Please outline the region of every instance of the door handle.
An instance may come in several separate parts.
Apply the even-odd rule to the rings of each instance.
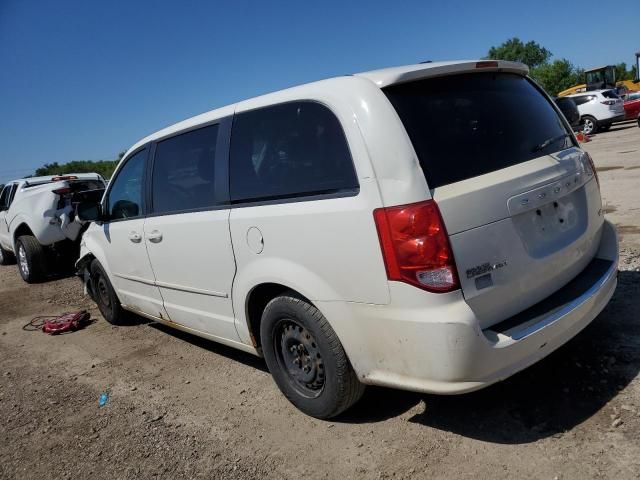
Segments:
[[[157,230],[152,231],[146,235],[146,237],[150,242],[155,243],[159,243],[162,239],[163,238],[161,233]]]
[[[134,231],[131,231],[128,236],[129,236],[130,241],[134,243],[140,243],[140,242],[142,238],[140,234]]]

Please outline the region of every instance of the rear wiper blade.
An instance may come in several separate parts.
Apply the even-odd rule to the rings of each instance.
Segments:
[[[551,144],[559,140],[569,137],[569,133],[566,133],[559,135],[546,140],[543,142],[535,146],[531,149],[531,152],[534,153],[541,150],[545,148]]]

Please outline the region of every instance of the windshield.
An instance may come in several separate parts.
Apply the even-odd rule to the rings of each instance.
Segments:
[[[423,80],[389,87],[383,90],[398,113],[414,146],[430,188],[434,188],[498,170],[572,146],[572,139],[564,123],[552,105],[529,79],[518,75],[505,73],[472,73]]]

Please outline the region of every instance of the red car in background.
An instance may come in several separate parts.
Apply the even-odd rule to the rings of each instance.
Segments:
[[[625,113],[625,120],[630,120],[638,118],[640,115],[640,92],[634,92],[627,95],[623,104]]]

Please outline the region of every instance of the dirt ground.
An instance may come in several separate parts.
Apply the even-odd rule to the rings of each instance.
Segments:
[[[578,479],[595,478],[640,479],[640,129],[634,124],[623,124],[585,144],[598,166],[607,215],[618,225],[621,238],[621,259],[618,291],[607,308],[584,332],[545,360],[504,382],[475,393],[446,398],[370,387],[360,403],[341,417],[325,423],[302,415],[279,393],[261,359],[145,321],[124,328],[107,325],[74,277],[29,286],[20,280],[15,266],[0,268],[0,478],[138,479],[161,478],[341,478],[505,478]],[[87,308],[96,321],[83,330],[55,337],[21,328],[34,316]],[[99,407],[99,397],[104,391],[110,395],[106,406]]]

